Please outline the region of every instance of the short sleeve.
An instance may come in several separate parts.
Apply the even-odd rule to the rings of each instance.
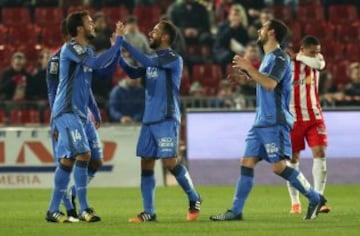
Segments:
[[[283,55],[276,55],[274,61],[273,65],[268,75],[270,77],[278,82],[280,82],[285,74],[287,62],[287,58]]]

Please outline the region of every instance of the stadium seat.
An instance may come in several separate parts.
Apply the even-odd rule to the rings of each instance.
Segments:
[[[0,125],[5,125],[6,123],[6,113],[4,109],[2,108],[0,108]]]
[[[9,43],[14,46],[16,47],[21,45],[25,45],[27,47],[31,47],[37,45],[39,42],[39,38],[40,28],[33,24],[24,24],[23,26],[19,27],[13,27],[9,28]]]
[[[49,124],[50,122],[51,114],[51,110],[49,107],[47,108],[43,111],[43,117],[42,122],[45,124]]]
[[[153,28],[156,23],[160,20],[161,12],[159,7],[155,5],[156,6],[137,6],[135,7],[133,12],[136,17],[141,31],[146,34]]]
[[[297,11],[297,21],[303,24],[316,22],[316,23],[325,21],[324,20],[324,11],[321,5],[317,4],[302,4],[304,5],[299,5]]]
[[[6,26],[2,25],[0,25],[0,45],[6,45],[8,42],[8,28]]]
[[[337,25],[336,28],[336,37],[338,41],[345,43],[353,43],[360,42],[360,22],[355,22],[357,23],[350,24],[346,23]]]
[[[327,41],[334,40],[335,36],[335,32],[336,28],[333,24],[325,22],[323,22],[319,23],[313,24],[315,23],[309,23],[304,26],[304,34],[311,35],[318,37],[320,41]]]
[[[289,25],[290,32],[291,30],[290,37],[290,41],[294,42],[295,43],[300,42],[302,37],[302,24],[298,22],[294,22]]]
[[[270,8],[273,13],[275,17],[276,18],[280,19],[285,22],[287,23],[291,23],[294,19],[293,13],[291,7],[286,5],[276,4],[270,7]]]
[[[22,27],[25,25],[29,24],[31,21],[30,13],[28,8],[16,7],[5,7],[1,9],[2,17],[2,24],[9,27]]]
[[[45,28],[42,30],[41,37],[41,43],[44,47],[55,48],[53,47],[58,47],[62,44],[63,40],[63,37],[60,31],[60,28],[58,27],[56,28]]]
[[[35,8],[35,16],[34,23],[43,28],[50,28],[53,30],[60,28],[60,25],[63,18],[63,12],[61,8],[55,7],[39,7]]]
[[[193,80],[198,80],[207,90],[210,94],[214,94],[218,89],[219,84],[223,77],[222,72],[220,65],[216,64],[208,64],[200,65],[198,64],[193,66],[193,74],[192,76]]]
[[[27,67],[31,68],[35,66],[38,60],[38,57],[40,52],[43,48],[39,45],[32,45],[22,44],[24,45],[20,45],[17,47],[17,51],[20,51],[24,53],[26,57],[27,61]]]
[[[350,61],[345,60],[341,60],[332,63],[328,63],[326,67],[326,69],[330,71],[332,74],[334,79],[334,83],[339,87],[339,86],[341,87],[347,83],[351,81],[350,80],[347,74],[347,68],[350,63]]]
[[[329,8],[329,21],[332,23],[338,24],[341,23],[348,23],[353,22],[358,20],[357,11],[357,9],[355,5],[340,4],[338,5],[330,5]]]
[[[332,62],[345,59],[344,58],[344,50],[345,46],[341,43],[334,41],[325,41],[321,42],[322,46],[322,52],[326,61],[328,62]]]
[[[93,16],[95,14],[96,10],[93,8],[89,6],[79,5],[72,5],[68,7],[67,7],[65,11],[67,15],[73,12],[78,11],[82,11],[86,10],[87,11]]]
[[[15,52],[16,48],[10,45],[4,45],[0,47],[0,59],[1,57],[0,64],[0,69],[3,69],[9,66],[10,64],[10,60],[13,53]]]
[[[189,90],[191,81],[188,68],[185,65],[182,71],[182,75],[180,91],[181,95],[187,95],[189,94]]]
[[[345,45],[345,58],[348,60],[352,61],[356,61],[360,62],[360,49],[359,40],[358,43],[350,43]]]
[[[103,123],[108,122],[109,120],[109,118],[108,113],[106,109],[100,109],[101,121]]]
[[[34,109],[12,109],[10,113],[10,124],[14,125],[31,124],[39,124],[40,122],[40,115],[38,110]]]
[[[119,20],[124,22],[128,17],[130,13],[129,12],[128,8],[124,7],[105,7],[100,10],[107,16],[111,28],[115,28],[116,23],[119,21]]]

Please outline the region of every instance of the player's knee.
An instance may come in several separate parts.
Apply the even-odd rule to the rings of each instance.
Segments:
[[[90,159],[90,152],[85,152],[87,153],[78,154],[75,159],[81,161],[89,161]]]
[[[175,158],[167,158],[169,159],[165,159],[163,162],[164,167],[169,170],[172,170],[177,164],[177,159]]]
[[[315,156],[313,157],[325,158],[325,150],[323,149],[319,149],[315,151],[314,151],[313,155]]]
[[[63,166],[70,168],[72,168],[74,164],[74,160],[73,159],[65,158],[61,158],[60,160],[60,164]]]

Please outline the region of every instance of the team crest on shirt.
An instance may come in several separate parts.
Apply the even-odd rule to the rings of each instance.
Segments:
[[[309,76],[305,78],[305,83],[308,85],[312,84],[314,80],[313,80],[312,76]]]
[[[158,69],[154,67],[148,67],[146,70],[146,77],[150,79],[152,78],[154,79],[158,77]]]

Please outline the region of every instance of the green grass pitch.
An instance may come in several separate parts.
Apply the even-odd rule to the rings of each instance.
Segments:
[[[117,235],[142,235],[146,236],[155,235],[167,235],[171,236],[182,235],[190,236],[207,235],[262,235],[266,236],[275,235],[283,235],[288,236],[297,235],[306,236],[319,235],[324,236],[337,235],[360,235],[360,185],[328,185],[326,192],[329,204],[332,208],[332,212],[328,214],[320,214],[318,218],[312,221],[303,221],[303,215],[289,215],[289,209],[290,205],[286,186],[255,186],[249,198],[244,211],[244,221],[228,222],[212,222],[208,220],[209,215],[224,211],[230,206],[234,190],[233,186],[227,186],[197,187],[204,200],[200,218],[195,222],[185,222],[188,201],[179,187],[161,187],[156,190],[156,204],[158,222],[154,223],[134,224],[128,223],[128,219],[142,210],[140,192],[139,188],[89,188],[89,200],[91,204],[102,218],[102,222],[94,223],[53,224],[45,222],[44,217],[50,196],[50,189],[0,190],[0,236],[21,235],[35,235],[39,236],[58,235],[64,236],[81,235],[87,236],[98,235],[106,236]],[[307,205],[306,199],[302,198],[303,209],[305,213]]]

